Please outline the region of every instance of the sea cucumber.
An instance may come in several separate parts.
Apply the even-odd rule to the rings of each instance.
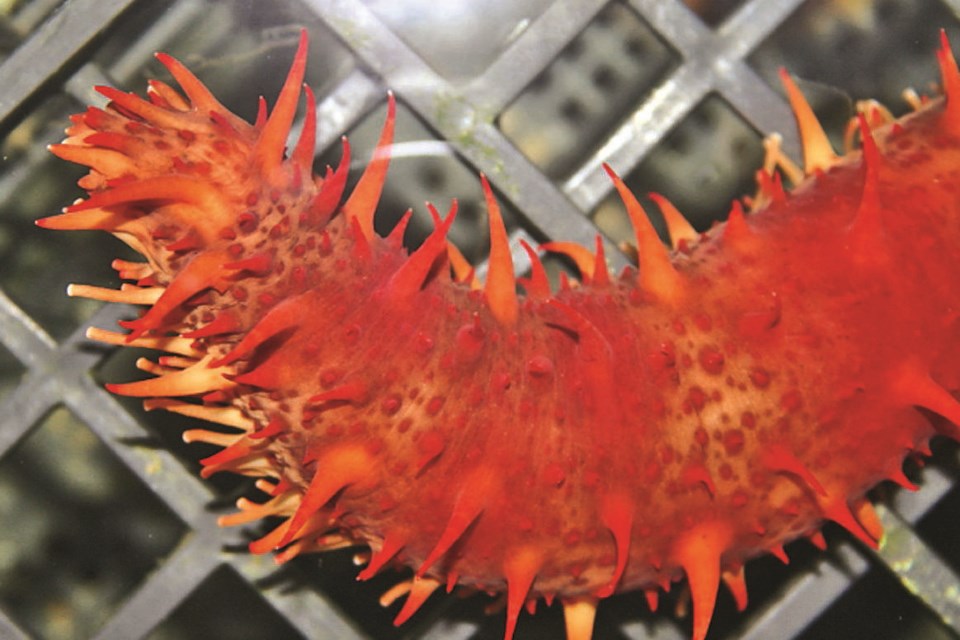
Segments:
[[[391,594],[410,593],[396,620],[406,621],[437,588],[461,585],[506,596],[506,639],[512,638],[521,608],[557,598],[564,605],[570,639],[589,638],[598,601],[616,592],[643,588],[654,606],[660,589],[686,577],[694,602],[693,638],[705,639],[721,579],[731,588],[741,609],[747,601],[743,562],[803,535],[820,544],[823,521],[836,521],[869,546],[883,534],[864,493],[885,478],[912,488],[901,468],[905,456],[926,454],[929,439],[938,432],[960,440],[960,293],[955,285],[960,257],[960,75],[945,37],[939,54],[945,98],[926,100],[901,121],[869,107],[854,122],[863,147],[838,156],[790,77],[783,77],[804,140],[804,168],[795,167],[772,146],[755,197],[733,203],[726,223],[700,235],[662,198],[673,247],[663,247],[637,201],[612,169],[606,167],[635,227],[639,265],[611,275],[599,241],[594,252],[558,245],[578,265],[582,278],[551,288],[535,250],[526,246],[534,268],[517,283],[497,200],[482,176],[492,235],[488,276],[483,284],[446,238],[457,204],[444,215],[431,208],[436,228],[414,253],[402,249],[405,217],[385,239],[374,232],[374,214],[389,163],[395,108],[392,95],[378,149],[356,188],[342,204],[350,147],[337,170],[312,175],[316,105],[307,86],[304,131],[289,155],[284,148],[301,94],[308,39],[304,34],[278,101],[250,124],[226,110],[186,68],[169,56],[157,54],[183,91],[151,80],[147,99],[100,86],[111,105],[77,114],[53,154],[92,169],[79,183],[90,196],[37,223],[49,229],[100,229],[112,232],[144,256],[145,262],[114,261],[123,284],[119,291],[75,284],[70,294],[150,307],[121,333],[95,328],[90,336],[109,343],[158,349],[165,355],[138,365],[156,377],[108,386],[118,394],[147,398],[145,406],[207,419],[217,427],[187,431],[183,438],[224,447],[203,461],[205,477],[224,470],[256,477],[264,501],[239,500],[237,513],[220,518],[228,526],[279,515],[281,524],[249,547],[284,561],[300,553],[360,544],[372,549],[362,580],[389,566],[409,566],[414,574]]]

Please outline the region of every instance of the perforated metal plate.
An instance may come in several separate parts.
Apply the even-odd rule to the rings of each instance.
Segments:
[[[309,81],[320,97],[318,163],[337,157],[339,136],[348,132],[363,159],[382,121],[387,88],[396,91],[401,107],[396,154],[379,224],[428,199],[442,206],[459,196],[463,214],[453,235],[469,256],[480,260],[487,244],[476,173],[485,172],[510,212],[513,246],[523,237],[591,242],[600,229],[616,266],[627,262],[614,246],[629,233],[599,164],[611,162],[640,194],[656,188],[678,203],[703,229],[725,213],[727,200],[748,191],[764,135],[780,130],[789,154],[799,151],[791,117],[774,77],[781,64],[795,72],[827,122],[843,123],[856,99],[879,96],[900,112],[896,96],[907,83],[925,91],[936,78],[933,52],[942,26],[960,43],[959,0],[487,0],[219,0],[0,0],[0,6],[0,338],[0,638],[499,638],[503,616],[485,617],[483,599],[436,598],[403,630],[390,625],[397,606],[383,610],[376,599],[395,577],[357,584],[351,552],[299,559],[283,568],[243,550],[257,530],[219,530],[213,522],[250,484],[232,478],[195,479],[202,448],[178,444],[186,419],[154,415],[103,391],[101,381],[129,378],[134,356],[91,344],[81,336],[88,326],[108,327],[135,311],[65,299],[66,282],[111,283],[110,261],[123,247],[101,234],[43,232],[32,224],[80,195],[73,185],[80,172],[50,158],[44,146],[61,138],[68,115],[102,99],[90,89],[100,83],[141,91],[146,78],[163,73],[150,54],[163,49],[183,59],[231,109],[252,118],[258,94],[275,97],[301,27],[311,31]],[[869,552],[828,526],[831,550],[821,554],[802,542],[790,546],[791,566],[766,557],[747,567],[752,603],[743,615],[721,594],[711,638],[950,638],[960,634],[960,494],[957,490],[957,446],[939,441],[933,463],[907,472],[924,487],[916,495],[882,486],[876,493],[889,533],[879,553]],[[683,593],[673,593],[653,615],[636,593],[612,598],[600,609],[597,638],[686,638],[690,622],[671,613],[687,607]],[[518,638],[556,638],[562,634],[562,616],[555,606],[521,619]]]

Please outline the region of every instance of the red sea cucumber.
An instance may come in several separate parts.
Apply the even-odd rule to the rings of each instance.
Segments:
[[[76,115],[55,155],[92,168],[80,183],[90,196],[38,224],[51,229],[101,229],[113,232],[145,257],[146,262],[114,262],[124,284],[119,291],[74,285],[72,295],[150,306],[123,334],[96,328],[91,337],[117,344],[154,348],[167,354],[139,364],[155,378],[109,386],[116,393],[147,398],[147,406],[208,419],[218,429],[188,431],[183,437],[224,447],[204,462],[204,476],[225,470],[257,477],[264,502],[239,501],[240,512],[220,519],[227,526],[279,515],[280,526],[250,546],[255,553],[277,550],[280,562],[305,551],[366,544],[373,550],[362,580],[393,564],[411,567],[415,576],[392,593],[410,592],[397,620],[403,622],[442,584],[506,593],[508,639],[523,606],[557,598],[564,604],[570,638],[589,638],[597,601],[619,591],[644,588],[650,597],[686,576],[694,601],[693,638],[705,638],[721,578],[745,605],[744,561],[806,534],[817,541],[823,521],[834,520],[870,546],[882,533],[864,493],[884,478],[907,484],[900,467],[905,456],[923,452],[936,432],[958,438],[960,374],[960,294],[955,285],[960,257],[960,74],[945,40],[939,53],[945,98],[927,101],[902,121],[870,108],[857,119],[862,148],[837,157],[798,90],[783,76],[801,129],[806,167],[795,168],[772,147],[748,212],[736,201],[725,224],[699,235],[661,198],[675,248],[664,249],[632,194],[608,167],[636,230],[639,266],[610,275],[598,242],[596,254],[559,245],[579,266],[583,282],[552,290],[537,258],[518,295],[505,231],[493,193],[483,179],[492,237],[489,275],[482,286],[445,236],[457,211],[433,212],[436,229],[412,255],[402,248],[404,220],[385,239],[374,233],[373,218],[388,164],[394,117],[393,97],[378,150],[355,190],[341,205],[350,148],[338,169],[313,177],[314,98],[306,87],[307,118],[300,141],[287,156],[284,145],[299,101],[306,57],[306,35],[270,117],[264,105],[252,126],[229,112],[176,59],[158,55],[184,92],[153,81],[146,99],[101,86],[111,105]],[[773,164],[797,186],[785,191]]]

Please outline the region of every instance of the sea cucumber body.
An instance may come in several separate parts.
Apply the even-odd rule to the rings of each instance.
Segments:
[[[516,327],[504,327],[491,317],[482,296],[439,278],[401,303],[389,303],[388,273],[353,288],[356,296],[320,308],[276,354],[290,354],[289,371],[308,371],[311,359],[369,385],[362,404],[320,411],[305,446],[331,447],[344,439],[338,425],[362,425],[355,438],[377,450],[376,491],[343,494],[339,504],[376,537],[417,527],[403,548],[417,567],[440,538],[461,491],[487,490],[482,514],[460,544],[465,553],[449,563],[462,577],[486,588],[502,589],[502,564],[512,549],[532,547],[545,556],[534,588],[542,595],[592,592],[611,578],[617,553],[602,509],[606,500],[629,502],[634,522],[622,587],[632,588],[677,577],[672,545],[697,522],[716,521],[732,529],[725,558],[730,563],[817,529],[828,509],[844,510],[878,481],[896,474],[906,453],[923,446],[934,431],[915,407],[908,381],[923,372],[950,389],[957,383],[957,322],[950,313],[960,302],[951,274],[958,259],[957,225],[947,204],[958,184],[948,178],[957,149],[938,149],[937,136],[919,121],[884,141],[879,235],[865,253],[857,249],[857,219],[864,173],[856,157],[749,220],[742,233],[719,228],[674,261],[687,289],[675,305],[644,298],[631,272],[610,285],[558,292],[545,300],[524,300]],[[782,460],[769,459],[771,450],[790,452],[821,485],[825,496]],[[317,380],[303,375],[300,398],[317,392]],[[383,497],[392,508],[379,513]]]
[[[287,520],[251,547],[257,552],[286,547],[286,554],[359,542],[374,550],[365,578],[392,562],[416,570],[410,600],[425,597],[440,583],[463,584],[507,595],[509,637],[521,605],[542,596],[573,602],[636,588],[652,590],[688,576],[698,612],[693,634],[704,637],[721,572],[736,586],[744,560],[816,531],[826,519],[838,522],[870,545],[880,536],[863,494],[885,478],[908,484],[900,468],[905,456],[924,451],[936,428],[952,435],[960,411],[950,392],[960,389],[960,291],[956,286],[960,253],[958,116],[943,99],[898,122],[863,131],[874,143],[814,173],[790,193],[769,187],[766,205],[745,216],[735,207],[729,223],[681,244],[666,267],[644,262],[614,277],[598,259],[582,284],[549,291],[534,273],[519,300],[508,286],[472,287],[449,274],[444,234],[451,218],[437,217],[437,231],[410,257],[396,235],[373,235],[369,186],[336,210],[338,172],[314,181],[300,146],[284,161],[282,147],[300,81],[294,76],[270,119],[248,125],[227,114],[178,66],[171,68],[190,100],[156,84],[153,104],[112,93],[113,108],[81,114],[56,154],[93,167],[85,182],[93,197],[44,226],[111,229],[144,254],[148,262],[123,276],[139,282],[135,294],[154,303],[126,340],[177,354],[152,369],[156,379],[113,386],[120,393],[151,398],[148,406],[204,416],[235,429],[229,436],[198,432],[190,437],[226,446],[205,462],[207,473],[228,470],[270,479],[259,486],[271,496],[260,506],[246,500],[228,525],[276,514]],[[164,146],[173,150],[155,159],[142,151]]]

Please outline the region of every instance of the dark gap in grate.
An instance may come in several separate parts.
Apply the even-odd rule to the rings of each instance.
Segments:
[[[762,163],[763,151],[759,135],[748,125],[718,96],[710,95],[702,102],[654,148],[633,172],[624,177],[625,181],[637,195],[661,236],[665,240],[667,236],[658,207],[645,196],[652,191],[665,195],[699,230],[707,230],[714,221],[725,219],[731,200],[755,192],[754,174]],[[617,242],[636,242],[623,206],[616,193],[611,193],[592,214],[594,221],[602,231]]]
[[[186,527],[108,451],[95,435],[66,409],[55,409],[29,436],[0,461],[0,520],[9,525],[0,530],[0,600],[9,614],[39,638],[50,640],[92,636],[136,585],[173,549]]]
[[[148,640],[207,640],[211,638],[228,638],[232,640],[302,640],[303,636],[285,620],[283,616],[267,604],[257,592],[256,588],[246,583],[229,567],[221,566],[187,597],[170,616],[147,636]]]
[[[116,287],[118,280],[105,255],[131,259],[136,256],[116,239],[99,232],[68,233],[41,229],[34,224],[37,219],[57,214],[81,194],[79,188],[66,189],[65,185],[74,185],[84,170],[57,159],[44,150],[45,143],[37,133],[53,126],[65,127],[68,123],[65,115],[75,108],[62,99],[55,99],[25,118],[4,141],[3,152],[8,155],[10,172],[3,177],[10,191],[2,199],[3,214],[0,218],[0,285],[19,306],[55,338],[64,338],[98,309],[101,304],[90,301],[69,299],[64,294],[67,284],[75,282]],[[33,169],[26,175],[19,173],[17,162]],[[54,119],[61,124],[52,125]]]
[[[530,0],[523,2],[512,0],[496,0],[492,2],[475,2],[471,0],[446,0],[440,3],[433,0],[408,0],[402,3],[391,0],[361,0],[374,14],[439,74],[452,82],[466,81],[483,72],[511,42],[520,36],[529,24],[553,3],[549,0]]]
[[[897,115],[909,110],[901,94],[910,82],[921,93],[931,93],[931,85],[940,81],[934,54],[939,45],[939,30],[945,27],[953,42],[960,40],[960,22],[939,0],[884,0],[880,2],[853,3],[808,1],[758,47],[749,58],[749,63],[773,87],[780,87],[776,69],[785,67],[797,78],[807,81],[802,88],[811,94],[809,98],[829,133],[836,134],[852,114],[852,100],[877,99]],[[816,83],[824,85],[820,92],[813,89]]]
[[[315,589],[323,592],[330,601],[362,630],[367,637],[385,640],[396,640],[410,636],[411,629],[407,626],[399,628],[392,624],[405,599],[405,595],[388,607],[380,606],[379,599],[383,593],[409,576],[409,572],[385,570],[367,581],[358,581],[356,576],[361,569],[354,561],[354,556],[363,549],[358,547],[321,554],[298,557],[277,571],[268,584],[260,584],[261,587],[284,589]],[[437,611],[445,606],[444,597],[438,596],[430,599],[407,624],[414,627],[433,617]]]
[[[446,216],[455,197],[458,203],[456,219],[448,237],[475,266],[486,258],[489,244],[489,232],[487,212],[478,173],[462,160],[453,147],[435,135],[403,102],[398,102],[395,139],[386,183],[375,221],[376,230],[382,235],[388,234],[408,209],[413,208],[413,215],[405,236],[405,245],[411,249],[419,246],[434,228],[433,220],[424,203],[431,201],[442,216]],[[355,168],[348,180],[346,195],[351,193],[370,157],[383,125],[386,112],[385,105],[380,104],[348,134],[351,148],[351,166]],[[321,155],[316,164],[316,168],[338,165],[342,150],[338,144]],[[499,195],[497,199],[509,233],[516,225],[517,216],[505,198]]]
[[[148,22],[151,9],[165,9],[172,5],[170,0],[159,0],[148,2],[130,2],[125,11],[113,6],[105,7],[102,13],[91,11],[89,15],[72,15],[73,20],[59,20],[64,30],[75,29],[84,36],[84,40],[75,43],[78,48],[72,52],[58,51],[58,45],[51,45],[50,50],[52,56],[64,55],[57,67],[47,64],[39,55],[38,68],[46,71],[48,75],[42,78],[31,70],[28,75],[36,77],[33,93],[17,95],[17,101],[24,100],[10,112],[10,117],[0,123],[0,131],[6,134],[24,118],[28,118],[45,109],[57,89],[56,82],[68,80],[113,33],[126,31],[125,24],[131,24],[130,15],[146,17]],[[65,14],[71,15],[68,9],[58,16],[58,11],[68,2],[51,2],[44,0],[34,0],[26,2],[18,2],[6,9],[14,11],[10,18],[0,29],[0,37],[9,50],[3,57],[14,57],[16,49],[28,42],[34,30],[42,32],[46,22],[55,23]],[[108,20],[113,24],[99,24],[102,19]]]
[[[738,638],[740,628],[756,613],[776,602],[781,593],[789,590],[792,581],[798,575],[813,570],[817,561],[822,560],[825,552],[835,562],[835,555],[831,552],[840,543],[849,538],[843,532],[829,524],[823,532],[828,542],[828,550],[824,552],[815,547],[808,539],[801,538],[785,546],[785,551],[790,561],[788,565],[770,555],[766,555],[752,559],[745,566],[746,582],[749,596],[747,609],[742,613],[737,611],[732,597],[723,584],[719,590],[726,595],[719,596],[716,616],[710,627],[722,638]]]
[[[605,638],[615,638],[619,640],[624,637],[622,629],[625,625],[638,626],[651,633],[657,624],[672,624],[664,619],[672,614],[666,603],[658,607],[658,611],[651,611],[642,592],[637,591],[615,595],[605,600],[602,607],[598,607],[594,630],[594,637],[598,640]],[[661,594],[661,601],[670,596],[667,594]]]
[[[711,27],[716,27],[736,10],[745,4],[746,0],[683,0],[684,4],[704,22]]]
[[[175,455],[191,475],[198,476],[201,469],[200,460],[221,450],[220,447],[203,443],[185,443],[181,436],[186,429],[199,428],[229,432],[228,428],[191,418],[161,410],[147,412],[143,408],[143,399],[123,396],[114,396],[117,403],[137,420],[146,429],[143,438],[124,442],[125,446],[168,451]],[[155,377],[136,368],[137,359],[146,358],[155,362],[160,354],[152,350],[132,348],[116,348],[108,355],[92,373],[99,384],[129,382]],[[218,503],[210,507],[231,505],[235,498],[253,485],[253,481],[243,476],[229,473],[219,473],[204,481],[223,497],[223,504]],[[111,330],[118,330],[118,327],[102,327]]]
[[[925,607],[917,600],[887,571],[880,567],[875,567],[855,583],[798,637],[798,640],[849,640],[855,638],[870,638],[878,640],[952,640],[955,636],[945,629]]]
[[[746,578],[749,595],[748,607],[743,613],[739,612],[729,591],[722,583],[719,587],[716,606],[710,627],[710,637],[734,639],[740,637],[742,628],[754,612],[762,611],[771,602],[776,600],[781,592],[789,588],[792,580],[799,573],[810,570],[823,553],[805,540],[798,540],[785,547],[790,560],[789,566],[769,555],[751,559],[746,566]],[[614,637],[615,630],[627,626],[640,625],[656,638],[655,629],[660,625],[675,624],[681,628],[680,637],[688,637],[692,623],[688,588],[685,583],[673,584],[670,592],[660,592],[657,611],[652,613],[641,591],[621,594],[605,601],[598,611],[594,637],[598,639]],[[826,534],[832,546],[845,538],[843,533],[828,528]]]
[[[557,602],[548,608],[541,600],[537,605],[536,616],[531,616],[524,612],[519,617],[514,638],[518,640],[553,640],[566,637],[562,608]],[[476,633],[470,636],[470,640],[502,640],[505,621],[505,613],[500,610],[495,614],[478,619],[480,626]],[[464,603],[472,606],[476,616],[483,615],[480,605],[486,605],[490,603],[490,598],[478,597],[472,602]],[[595,634],[595,639],[600,640],[603,636]],[[465,612],[471,611],[464,607]]]
[[[560,179],[574,170],[636,105],[678,62],[678,57],[641,18],[625,5],[615,2],[605,7],[594,19],[499,117],[499,125],[505,136],[551,178]]]
[[[121,16],[110,31],[103,36],[101,41],[95,44],[95,50],[87,59],[112,76],[110,81],[124,85],[131,79],[124,74],[112,75],[109,71],[111,66],[124,59],[129,60],[134,56],[136,66],[142,66],[151,61],[153,51],[139,50],[137,44],[151,28],[178,7],[189,4],[189,0],[142,0]],[[117,87],[140,92],[145,86],[119,86]]]
[[[4,57],[12,53],[15,48],[21,43],[25,36],[41,25],[50,15],[56,11],[64,0],[26,0],[28,1],[6,2],[0,11],[0,51]]]

